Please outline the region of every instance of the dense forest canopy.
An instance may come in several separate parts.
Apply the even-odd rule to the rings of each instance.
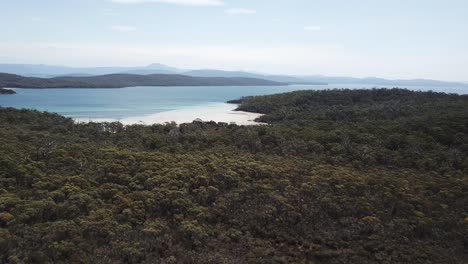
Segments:
[[[0,263],[467,263],[468,248],[468,96],[391,89],[359,90],[302,91],[276,95],[244,98],[238,110],[265,113],[259,120],[271,125],[249,127],[213,122],[203,123],[123,126],[119,123],[98,123],[76,124],[70,119],[54,114],[0,107]]]

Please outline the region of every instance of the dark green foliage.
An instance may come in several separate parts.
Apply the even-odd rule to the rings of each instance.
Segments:
[[[0,109],[0,263],[466,263],[468,246],[468,98],[463,96],[395,90],[297,92],[279,95],[249,98],[239,109],[268,113],[260,119],[272,125],[253,127],[197,122],[181,125],[123,126],[119,123],[75,124],[69,119],[53,114],[7,108]]]

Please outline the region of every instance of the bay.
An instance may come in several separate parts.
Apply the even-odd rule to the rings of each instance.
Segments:
[[[141,117],[164,112],[178,110],[186,111],[192,109],[196,110],[205,105],[213,106],[214,103],[221,103],[244,96],[266,95],[301,90],[318,90],[340,88],[346,88],[351,89],[381,87],[377,85],[337,84],[339,85],[301,85],[279,86],[258,86],[182,87],[134,87],[115,89],[15,89],[18,94],[0,96],[0,106],[31,109],[58,113],[65,116],[78,119],[101,120],[118,120],[129,118]],[[449,93],[468,94],[468,87],[423,87],[413,86],[404,88],[425,91],[430,90]]]

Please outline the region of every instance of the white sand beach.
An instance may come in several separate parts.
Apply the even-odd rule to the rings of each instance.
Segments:
[[[234,111],[238,106],[234,104],[220,103],[212,103],[210,104],[190,107],[174,110],[157,113],[150,115],[124,118],[119,120],[115,119],[95,118],[76,118],[75,120],[79,122],[109,122],[118,121],[125,125],[140,124],[148,125],[157,124],[163,124],[167,122],[176,122],[177,124],[190,123],[196,120],[232,123],[240,125],[260,125],[264,123],[255,122],[254,120],[263,115],[261,114],[239,111]]]

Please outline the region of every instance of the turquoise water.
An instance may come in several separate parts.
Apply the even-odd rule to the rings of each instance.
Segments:
[[[291,86],[251,86],[229,87],[136,87],[117,89],[16,89],[17,94],[0,96],[0,106],[33,109],[58,113],[68,117],[79,118],[106,118],[119,119],[129,117],[142,116],[167,111],[198,106],[209,103],[220,102],[252,95],[265,95],[300,90],[312,89],[316,90],[338,88],[371,88],[376,86],[364,85],[295,85]],[[468,94],[468,88],[442,88],[432,87],[428,88],[420,87],[407,87],[408,89],[441,91],[453,93]]]

